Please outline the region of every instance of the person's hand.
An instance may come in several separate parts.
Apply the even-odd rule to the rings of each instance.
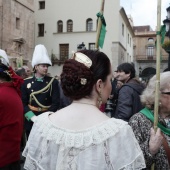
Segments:
[[[31,116],[31,121],[34,122],[35,122],[35,121],[37,118],[37,116],[33,116],[32,118]]]
[[[149,149],[149,150],[152,155],[155,155],[157,153],[161,146],[163,141],[163,136],[162,136],[160,128],[159,127],[155,133],[155,131],[152,127],[150,133]]]

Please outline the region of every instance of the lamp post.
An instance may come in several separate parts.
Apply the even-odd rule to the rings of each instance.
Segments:
[[[84,50],[86,49],[84,42],[83,41],[81,45],[80,43],[77,47],[77,51]]]
[[[142,75],[142,69],[140,65],[139,70],[139,77],[143,76]]]
[[[170,6],[166,9],[167,11],[167,16],[165,20],[163,20],[163,22],[166,26],[166,35],[169,39],[170,42]],[[168,61],[168,71],[170,71],[170,49],[165,49],[165,51],[169,54]]]

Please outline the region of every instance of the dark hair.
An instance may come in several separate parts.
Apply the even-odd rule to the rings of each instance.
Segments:
[[[26,76],[26,72],[24,68],[21,68],[17,70],[16,73],[18,76],[23,77],[21,76]]]
[[[73,59],[69,59],[65,61],[61,75],[61,84],[64,94],[65,95],[71,99],[76,100],[80,99],[84,97],[90,96],[94,85],[97,81],[99,79],[100,79],[104,82],[105,82],[111,70],[110,65],[110,61],[108,57],[102,52],[89,50],[81,50],[83,51],[78,51],[89,57],[92,61],[92,66],[89,68],[87,67],[83,64]],[[81,84],[81,78],[83,78],[87,79],[87,83],[84,85]]]
[[[122,71],[126,73],[124,74],[129,74],[130,72],[130,79],[134,78],[136,73],[135,69],[133,64],[129,63],[124,63],[120,64],[117,68],[117,71]]]
[[[8,67],[3,64],[0,62],[0,79],[6,81],[11,81],[11,77],[10,76],[6,71],[8,71]]]

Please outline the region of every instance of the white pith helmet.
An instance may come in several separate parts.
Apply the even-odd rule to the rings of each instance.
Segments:
[[[52,64],[50,58],[49,58],[47,50],[44,45],[40,44],[38,45],[36,45],[35,48],[33,55],[32,62],[32,67],[34,68],[36,65],[41,64],[47,64],[51,66]]]

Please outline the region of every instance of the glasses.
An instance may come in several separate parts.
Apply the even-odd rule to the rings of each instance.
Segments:
[[[160,93],[170,95],[170,92],[162,92]]]

